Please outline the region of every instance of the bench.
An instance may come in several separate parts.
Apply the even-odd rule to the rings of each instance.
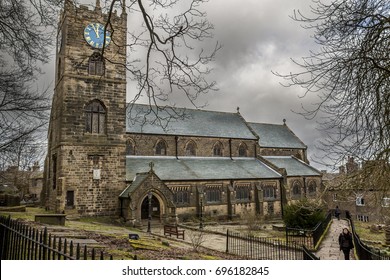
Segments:
[[[64,226],[65,224],[65,220],[66,214],[36,214],[35,217],[35,221],[38,222],[46,224],[56,225],[60,225]]]
[[[169,235],[170,237],[175,234],[176,238],[180,238],[184,240],[184,230],[178,229],[178,226],[172,225],[164,225],[164,236],[165,236]]]

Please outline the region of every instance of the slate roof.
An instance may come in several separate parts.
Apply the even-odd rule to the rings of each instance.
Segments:
[[[149,173],[143,173],[141,174],[137,174],[135,178],[134,177],[132,184],[125,188],[125,189],[119,196],[119,197],[126,198],[128,197],[128,194],[132,192],[138,188],[142,183],[149,175]]]
[[[210,180],[248,179],[282,178],[280,174],[268,166],[257,159],[253,158],[233,158],[233,159],[222,157],[211,157],[207,158],[201,157],[182,157],[178,159],[166,156],[162,157],[131,156],[127,156],[126,161],[126,180],[132,182],[137,173],[144,173],[150,171],[150,162],[154,163],[153,169],[156,175],[163,181],[177,181]]]
[[[268,124],[260,123],[254,123],[250,122],[249,125],[253,130],[259,137],[259,143],[260,147],[275,148],[293,148],[304,149],[308,147],[289,129],[287,125]]]
[[[237,113],[218,112],[193,109],[175,108],[181,115],[184,111],[185,119],[170,119],[168,123],[165,121],[170,118],[168,113],[164,111],[160,112],[159,117],[164,120],[162,124],[154,122],[156,118],[153,113],[148,114],[150,109],[149,105],[135,104],[132,105],[128,104],[127,109],[127,114],[126,123],[126,133],[140,133],[166,135],[191,136],[216,137],[240,139],[251,139],[256,140],[257,138],[250,130],[242,117]],[[170,109],[166,109],[173,114],[175,113]]]
[[[263,156],[263,158],[267,160],[276,166],[280,168],[285,168],[287,173],[287,176],[320,176],[322,173],[318,170],[304,162],[292,156]]]

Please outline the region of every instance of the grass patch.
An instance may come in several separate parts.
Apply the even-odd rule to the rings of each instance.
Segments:
[[[46,211],[42,208],[36,207],[26,207],[26,211],[24,212],[14,212],[4,211],[0,211],[0,215],[7,216],[5,217],[11,216],[12,219],[20,219],[28,221],[34,221],[35,219],[35,215],[38,214],[44,214],[53,213],[51,212]]]
[[[156,251],[162,249],[166,249],[167,247],[160,242],[162,241],[157,241],[149,239],[141,239],[137,240],[129,240],[130,243],[132,247],[136,250],[151,250]]]
[[[370,230],[370,227],[373,225],[370,223],[366,223],[358,221],[354,221],[355,229],[360,238],[360,239],[365,241],[367,240],[371,242],[372,243],[378,243],[385,244],[385,234],[383,230],[379,232],[375,232]]]

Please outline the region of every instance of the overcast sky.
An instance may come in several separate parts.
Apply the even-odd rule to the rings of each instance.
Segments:
[[[279,84],[284,80],[274,75],[271,71],[286,73],[293,72],[298,68],[291,62],[291,58],[298,59],[309,54],[310,50],[315,48],[311,34],[290,18],[294,10],[309,11],[310,0],[211,0],[204,7],[209,20],[215,26],[213,42],[219,41],[223,46],[217,55],[212,76],[217,83],[219,91],[206,95],[208,106],[204,109],[219,111],[235,112],[237,107],[241,108],[240,112],[246,120],[253,122],[283,124],[283,119],[287,119],[287,124],[308,147],[309,160],[320,170],[324,167],[315,164],[311,159],[316,152],[315,143],[320,137],[315,120],[307,120],[292,111],[301,111],[301,104],[307,106],[315,100],[315,96],[302,98],[303,90],[297,87],[284,87]],[[46,71],[53,74],[54,62],[44,68],[53,70]],[[132,88],[128,88],[128,102],[132,96]],[[179,106],[186,106],[179,101],[175,102]],[[46,82],[52,79],[49,73]],[[131,19],[128,24],[132,24]]]

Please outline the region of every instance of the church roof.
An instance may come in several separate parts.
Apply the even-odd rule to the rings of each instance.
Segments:
[[[162,119],[162,123],[156,122],[156,118],[148,105],[137,104],[129,105],[127,107],[127,114],[126,123],[126,133],[140,133],[166,135],[191,136],[216,137],[240,139],[251,139],[256,140],[257,138],[250,130],[242,117],[237,113],[233,113],[209,111],[194,109],[174,108],[181,116],[184,112],[184,118],[170,118],[170,115],[175,115],[174,110],[168,108],[164,111],[159,112],[159,118]],[[154,111],[157,107],[152,107]]]
[[[201,157],[181,157],[177,160],[175,157],[163,156],[160,157],[156,156],[127,156],[126,161],[126,177],[127,181],[132,181],[135,177],[137,173],[142,173],[150,171],[150,162],[153,162],[154,166],[153,169],[156,175],[163,181],[176,181],[211,180],[247,179],[281,178],[281,174],[272,169],[268,166],[255,158],[233,158],[233,159],[222,157],[211,157],[207,158]]]
[[[125,189],[119,196],[119,197],[126,198],[129,196],[127,195],[137,189],[150,174],[148,173],[142,173],[140,174],[135,174],[137,175],[133,178],[133,182],[127,187]]]
[[[318,170],[306,163],[292,156],[263,156],[263,158],[280,168],[282,168],[286,169],[287,175],[288,176],[319,176],[323,174]]]
[[[248,123],[253,130],[259,137],[259,143],[260,147],[275,148],[290,148],[305,149],[306,145],[289,129],[287,125],[268,124],[260,123]]]

